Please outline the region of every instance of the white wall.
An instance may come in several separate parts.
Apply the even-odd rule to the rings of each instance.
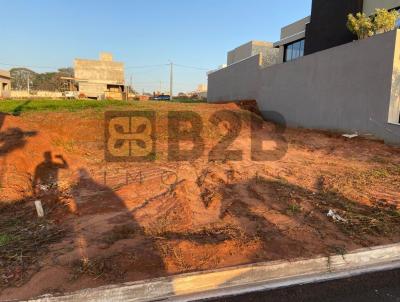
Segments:
[[[62,92],[44,91],[36,91],[33,93],[28,93],[27,89],[22,91],[14,90],[10,92],[10,97],[13,98],[58,98],[62,98],[63,96]]]

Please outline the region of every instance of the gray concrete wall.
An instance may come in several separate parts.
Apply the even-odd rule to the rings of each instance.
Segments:
[[[227,57],[227,65],[231,65],[235,63],[239,62],[255,55],[261,53],[263,57],[265,62],[270,62],[269,66],[270,65],[278,63],[278,51],[273,48],[273,42],[257,41],[251,41],[238,47],[233,50],[229,51]]]
[[[209,86],[212,90],[208,97],[209,102],[250,99],[253,95],[262,111],[276,111],[283,115],[289,125],[310,128],[337,130],[345,132],[357,131],[363,134],[372,134],[391,143],[400,143],[400,125],[389,123],[389,107],[393,117],[399,116],[399,110],[400,80],[395,71],[397,65],[400,72],[400,58],[399,31],[395,31],[384,34],[378,35],[368,39],[351,43],[303,57],[291,62],[271,66],[267,68],[260,68],[254,65],[258,59],[246,60],[232,70],[223,69],[209,77]],[[249,75],[256,81],[248,80]],[[250,81],[251,86],[246,88]]]
[[[370,15],[373,14],[376,8],[383,8],[390,9],[398,7],[400,7],[400,0],[364,0],[363,10],[366,14]]]
[[[234,100],[253,100],[257,98],[259,87],[259,80],[260,72],[259,74],[260,65],[262,64],[260,55],[256,55],[245,60],[228,66],[226,68],[218,70],[208,75],[208,91],[207,98],[213,102],[218,102]]]

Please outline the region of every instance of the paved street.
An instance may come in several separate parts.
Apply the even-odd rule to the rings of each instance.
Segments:
[[[288,288],[255,293],[220,299],[215,299],[207,300],[207,302],[236,302],[240,301],[253,302],[259,301],[278,302],[300,301],[315,302],[319,301],[330,302],[358,302],[356,301],[365,302],[386,302],[400,301],[400,269],[391,271],[377,273],[339,280],[317,284],[313,284]]]

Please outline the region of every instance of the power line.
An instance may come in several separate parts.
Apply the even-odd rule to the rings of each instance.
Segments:
[[[170,65],[170,100],[174,99],[173,98],[173,66],[174,64],[171,60]]]
[[[50,69],[55,69],[57,70],[61,67],[48,66],[30,65],[24,65],[16,64],[4,63],[0,62],[0,65],[9,66],[17,68],[33,68]]]
[[[207,71],[211,70],[211,68],[207,68],[199,67],[191,66],[179,64],[173,64],[179,67],[187,68],[191,69],[202,70]]]
[[[159,64],[157,65],[150,65],[134,66],[129,66],[124,69],[142,69],[147,68],[162,67],[168,66],[170,64]]]
[[[55,69],[57,70],[62,67],[49,66],[39,65],[33,65],[15,64],[0,62],[0,65],[15,67],[35,68],[48,69]],[[164,64],[146,65],[128,66],[124,68],[126,69],[142,69],[159,67],[163,67],[170,66],[170,63],[166,63]],[[174,63],[174,65],[179,67],[191,69],[201,70],[208,71],[212,69],[213,68],[207,68],[192,66]]]

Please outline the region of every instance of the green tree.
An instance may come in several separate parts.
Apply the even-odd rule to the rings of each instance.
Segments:
[[[10,70],[11,75],[12,79],[12,86],[14,90],[27,90],[28,82],[28,78],[30,83],[30,90],[61,91],[68,90],[67,83],[62,77],[74,77],[74,69],[70,67],[67,68],[60,68],[57,72],[53,72],[37,73],[29,69],[25,68],[14,68]]]
[[[396,28],[396,24],[400,16],[399,12],[397,10],[393,10],[389,11],[386,9],[376,9],[373,24],[375,33],[387,32],[395,29]]]
[[[364,13],[358,13],[354,16],[353,14],[349,14],[348,17],[347,26],[349,30],[353,33],[357,35],[358,39],[363,39],[372,36],[374,33],[374,25],[370,17],[369,17]]]
[[[13,68],[10,70],[11,78],[11,83],[12,89],[17,90],[27,90],[28,84],[28,79],[29,81],[32,89],[33,80],[34,81],[37,75],[37,73],[29,69],[25,68]]]

